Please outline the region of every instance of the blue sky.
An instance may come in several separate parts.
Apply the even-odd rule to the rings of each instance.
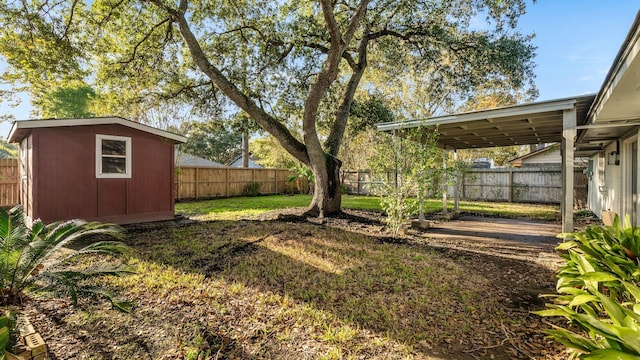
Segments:
[[[535,82],[540,92],[539,100],[547,100],[593,93],[598,91],[640,7],[640,0],[616,0],[612,1],[594,0],[539,0],[534,4],[529,3],[526,14],[519,19],[519,31],[524,34],[536,33],[533,43],[538,48],[535,61],[537,65]],[[5,104],[0,104],[0,114],[11,113],[18,119],[29,119],[30,106],[27,98],[19,108],[10,108]],[[0,136],[7,136],[9,124],[0,124]],[[5,64],[0,61],[0,70]]]
[[[586,0],[540,0],[535,4],[529,5],[526,14],[520,18],[519,27],[522,33],[535,33],[534,44],[538,47],[536,59],[536,84],[540,92],[539,101],[598,92],[611,65],[640,7],[640,0],[620,0],[606,1]]]

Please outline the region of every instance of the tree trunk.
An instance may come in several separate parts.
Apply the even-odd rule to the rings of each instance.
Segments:
[[[248,130],[249,129],[245,128],[242,133],[242,167],[244,168],[248,168],[249,166],[249,156],[250,158],[249,149],[249,137]]]
[[[324,164],[320,164],[325,169],[314,168],[315,181],[314,184],[314,195],[310,205],[306,213],[308,215],[317,216],[321,218],[339,213],[341,212],[340,170],[341,165],[341,161],[331,156],[327,156]]]

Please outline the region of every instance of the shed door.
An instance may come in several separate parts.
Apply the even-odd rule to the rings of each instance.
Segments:
[[[98,217],[118,216],[127,214],[127,179],[98,179]]]

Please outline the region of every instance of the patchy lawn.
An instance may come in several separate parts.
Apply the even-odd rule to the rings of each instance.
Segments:
[[[259,215],[276,209],[301,208],[308,206],[311,200],[311,195],[276,195],[274,196],[239,197],[193,202],[184,202],[176,204],[176,212],[204,220],[217,220],[221,219],[234,220],[249,216]],[[488,216],[511,217],[524,217],[545,220],[560,220],[559,205],[535,204],[525,204],[494,202],[481,202],[461,201],[459,205],[460,211],[472,214],[479,214]],[[368,196],[343,195],[342,204],[345,209],[366,210],[382,212],[378,197]],[[442,201],[437,199],[431,199],[424,201],[425,213],[433,213],[442,211]],[[453,211],[453,201],[448,201],[448,210]]]
[[[544,337],[542,319],[528,312],[542,305],[536,294],[551,292],[555,284],[553,270],[534,263],[456,249],[430,247],[428,242],[407,238],[400,241],[389,238],[377,223],[350,218],[345,226],[317,225],[291,217],[279,220],[249,220],[204,222],[181,227],[131,232],[127,241],[137,252],[129,261],[137,269],[137,274],[106,282],[137,305],[131,315],[111,311],[106,304],[85,301],[78,310],[61,301],[34,302],[29,305],[29,315],[50,346],[55,358],[102,359],[497,359],[529,358],[542,359],[563,358],[562,348]]]

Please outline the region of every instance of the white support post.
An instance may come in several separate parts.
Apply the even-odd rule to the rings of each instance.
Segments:
[[[456,166],[455,176],[454,187],[454,213],[458,214],[459,210],[459,195],[458,190],[460,173],[458,165],[458,155],[457,150],[454,150],[453,157],[454,155],[454,159]]]
[[[447,214],[447,191],[448,183],[447,185],[448,180],[446,175],[447,165],[447,150],[443,150],[442,155],[443,153],[443,168],[445,171],[443,178],[443,214]]]
[[[574,144],[577,133],[576,127],[577,125],[576,112],[575,108],[568,110],[564,110],[563,115],[562,150],[562,185],[563,195],[561,203],[562,225],[562,232],[573,232],[574,228],[573,216],[574,194]]]

